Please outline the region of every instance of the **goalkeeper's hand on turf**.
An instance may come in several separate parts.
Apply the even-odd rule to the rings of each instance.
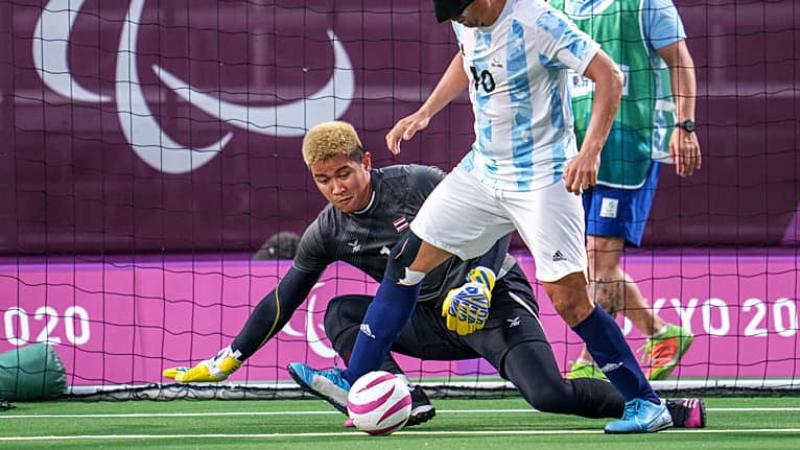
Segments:
[[[476,267],[469,272],[466,283],[460,287],[449,291],[442,306],[442,315],[445,319],[446,325],[448,329],[460,335],[467,335],[482,329],[487,321],[491,304],[491,293],[495,283],[495,275],[493,271],[484,267]]]
[[[232,352],[229,346],[221,350],[213,357],[199,363],[193,367],[175,367],[167,369],[163,371],[163,376],[182,383],[205,382],[217,382],[225,380],[241,366],[240,356],[239,352]]]

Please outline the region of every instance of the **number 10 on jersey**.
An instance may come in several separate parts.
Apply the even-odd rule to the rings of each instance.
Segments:
[[[492,92],[496,86],[495,81],[492,75],[489,71],[485,69],[479,72],[475,66],[470,66],[470,70],[473,78],[474,87],[477,91],[481,86],[485,92],[488,93]]]

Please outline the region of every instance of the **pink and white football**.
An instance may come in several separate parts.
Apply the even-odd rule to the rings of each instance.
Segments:
[[[348,413],[356,428],[372,435],[387,435],[403,427],[409,418],[412,410],[412,401],[410,392],[404,380],[390,373],[382,371],[373,371],[359,378],[351,387],[348,398]]]

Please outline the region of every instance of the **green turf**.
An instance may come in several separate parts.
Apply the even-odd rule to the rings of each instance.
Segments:
[[[752,449],[800,448],[800,402],[797,398],[709,398],[708,430],[735,430],[726,433],[690,432],[664,432],[653,435],[611,436],[593,433],[601,430],[606,420],[591,420],[529,411],[525,401],[516,398],[499,400],[435,400],[439,414],[431,422],[406,430],[415,434],[398,433],[388,437],[371,437],[342,428],[343,416],[335,413],[321,401],[179,401],[17,403],[17,409],[0,413],[0,438],[14,436],[75,436],[144,435],[134,439],[99,439],[15,441],[0,441],[0,448],[35,448],[40,447],[77,448],[97,447],[124,448],[280,448],[325,450],[370,448],[423,450],[556,448],[560,450],[574,448],[591,449],[602,445],[612,449],[709,448]],[[78,415],[82,417],[27,418],[11,419],[15,415],[66,415]],[[505,431],[551,431],[542,435],[501,435]],[[492,432],[486,435],[459,436],[447,433],[479,430]],[[463,412],[480,409],[524,409],[519,412]],[[140,417],[86,417],[92,415],[132,414],[144,415]],[[751,408],[795,408],[790,411],[752,411]],[[151,436],[176,434],[188,437],[147,439]],[[279,412],[321,411],[325,414],[287,414]],[[324,436],[286,436],[286,434],[332,433]],[[213,415],[198,417],[180,415],[186,413]],[[278,412],[277,415],[252,415],[264,412]],[[207,434],[225,434],[229,437],[212,437]],[[275,436],[248,437],[256,434],[270,434]],[[245,413],[237,416],[223,415],[227,413]],[[769,432],[743,431],[769,429]],[[729,412],[718,408],[736,408]],[[162,414],[152,418],[147,414]]]

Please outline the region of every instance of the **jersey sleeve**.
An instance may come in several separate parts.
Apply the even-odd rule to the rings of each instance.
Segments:
[[[686,35],[682,21],[672,0],[644,0],[642,11],[642,23],[643,33],[649,46],[657,50],[686,39]]]
[[[300,240],[296,255],[293,261],[293,267],[301,271],[308,272],[319,273],[323,272],[328,265],[333,262],[333,260],[325,245],[325,240],[323,236],[321,222],[321,217],[318,217],[306,230]]]
[[[445,177],[446,175],[442,170],[434,166],[408,165],[409,174],[408,176],[409,188],[412,192],[417,192],[425,199]]]
[[[582,75],[599,50],[600,46],[586,34],[580,30],[559,11],[548,9],[537,17],[534,24],[534,38],[540,53],[540,59],[545,66],[551,69],[571,69]]]

